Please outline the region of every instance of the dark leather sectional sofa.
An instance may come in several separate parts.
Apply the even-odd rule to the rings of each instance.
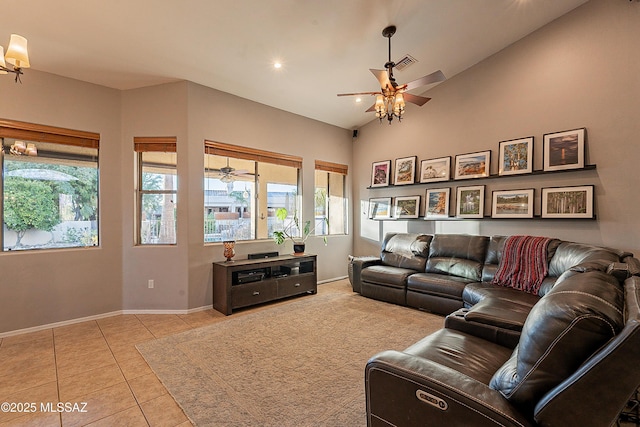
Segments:
[[[364,296],[446,315],[443,328],[402,351],[388,350],[372,357],[365,369],[368,425],[373,426],[535,426],[604,426],[613,424],[640,383],[640,262],[628,252],[553,239],[545,246],[548,271],[537,294],[491,283],[503,254],[506,236],[437,235],[390,233],[384,238],[380,257],[357,257],[352,259],[349,271],[353,289]]]

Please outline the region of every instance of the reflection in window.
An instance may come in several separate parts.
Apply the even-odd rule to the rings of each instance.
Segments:
[[[138,233],[137,244],[142,245],[167,244],[176,244],[176,239],[177,178],[177,159],[175,138],[154,138],[150,141],[144,137],[134,138],[134,143],[138,158]]]
[[[315,180],[315,194],[314,194],[316,235],[325,235],[346,234],[347,215],[346,214],[346,197],[345,193],[347,166],[343,165],[320,161],[316,161]]]
[[[204,242],[220,242],[226,240],[242,240],[265,239],[273,236],[273,231],[282,227],[275,215],[277,208],[286,207],[292,214],[299,205],[299,165],[302,161],[292,162],[282,158],[290,157],[273,153],[255,150],[243,153],[243,148],[219,143],[213,143],[206,141],[205,146],[204,219]],[[232,152],[229,147],[239,150]]]
[[[98,246],[98,154],[97,141],[69,145],[59,142],[24,141],[11,138],[2,138],[2,156],[3,225],[3,250],[22,250]]]

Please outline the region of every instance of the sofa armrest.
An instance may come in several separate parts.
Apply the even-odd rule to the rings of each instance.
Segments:
[[[624,262],[629,266],[629,272],[631,276],[640,276],[640,260],[632,256],[624,258]]]
[[[352,286],[354,292],[361,293],[362,284],[361,279],[361,273],[363,269],[373,265],[381,264],[381,258],[378,256],[361,256],[359,257],[350,257],[349,270],[349,276]]]
[[[370,359],[365,368],[365,384],[368,426],[385,425],[420,426],[529,426],[534,425],[531,419],[521,413],[513,406],[497,391],[491,389],[485,384],[438,363],[416,356],[401,352],[389,350],[382,352]]]

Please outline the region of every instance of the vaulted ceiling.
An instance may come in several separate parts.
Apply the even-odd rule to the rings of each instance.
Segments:
[[[375,100],[365,96],[359,104],[354,97],[337,97],[336,93],[380,90],[369,68],[383,69],[388,57],[388,41],[380,32],[388,25],[398,26],[392,41],[392,61],[410,54],[417,62],[394,74],[399,83],[405,83],[440,69],[450,78],[587,1],[583,0],[237,0],[232,2],[217,0],[4,0],[0,43],[6,47],[11,33],[21,34],[28,39],[31,65],[34,69],[118,89],[130,89],[180,80],[187,80],[307,117],[348,129],[356,128],[374,119],[373,113],[364,112]],[[22,79],[24,85],[29,84],[28,69]],[[419,95],[430,88],[424,87],[411,92]],[[279,70],[272,67],[276,60],[283,65]],[[432,108],[433,101],[420,108]]]

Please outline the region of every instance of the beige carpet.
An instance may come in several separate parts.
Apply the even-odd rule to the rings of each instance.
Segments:
[[[193,423],[200,426],[365,426],[364,368],[368,359],[379,351],[390,349],[401,350],[443,325],[443,317],[365,298],[346,290],[346,280],[320,286],[327,290],[247,314],[234,314],[219,323],[138,345],[139,350],[159,378]]]

